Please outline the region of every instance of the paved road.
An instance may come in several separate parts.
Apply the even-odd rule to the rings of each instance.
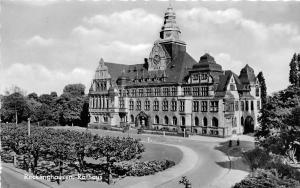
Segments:
[[[5,167],[2,167],[1,172],[1,188],[42,188],[47,186],[44,186],[44,185],[32,180],[26,180],[24,179],[24,175],[17,173]],[[48,186],[47,188],[49,188]]]

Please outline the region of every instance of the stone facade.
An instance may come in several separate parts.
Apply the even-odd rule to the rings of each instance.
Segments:
[[[130,126],[135,128],[179,132],[185,131],[196,134],[225,137],[234,134],[241,134],[254,131],[258,124],[257,119],[260,108],[260,85],[256,76],[252,68],[248,64],[243,68],[238,75],[229,70],[224,71],[221,65],[217,64],[212,56],[208,54],[201,56],[199,62],[195,61],[186,51],[186,43],[180,39],[181,32],[176,22],[176,14],[170,6],[166,12],[164,18],[164,23],[161,29],[159,40],[155,41],[149,56],[142,64],[129,65],[110,63],[106,62],[101,58],[89,91],[90,103],[89,102],[90,122],[90,126],[108,127],[106,128]]]

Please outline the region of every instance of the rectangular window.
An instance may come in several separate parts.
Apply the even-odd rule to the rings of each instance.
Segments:
[[[254,109],[254,101],[251,101],[251,111],[255,110]]]
[[[160,88],[155,88],[154,94],[155,96],[159,96],[160,94]]]
[[[132,100],[130,100],[129,105],[129,110],[134,110],[134,101]]]
[[[184,100],[180,100],[180,112],[184,112],[185,110],[185,101]]]
[[[171,95],[174,96],[178,95],[177,94],[177,88],[176,87],[172,87],[171,91]]]
[[[171,110],[173,111],[177,111],[177,101],[175,100],[174,99],[171,103]]]
[[[145,103],[145,110],[148,111],[150,110],[150,101],[146,100]]]
[[[159,101],[155,100],[157,101],[154,101],[153,109],[154,111],[158,111],[159,109]]]
[[[193,112],[199,112],[199,101],[193,101]]]
[[[164,100],[162,106],[162,110],[164,111],[168,111],[168,101],[166,100]]]
[[[199,96],[200,94],[200,88],[198,87],[193,87],[193,96]]]
[[[119,96],[122,96],[122,90],[120,88],[119,92]]]
[[[146,96],[151,96],[152,94],[152,89],[151,88],[147,88],[146,91]]]
[[[260,110],[261,109],[260,105],[260,101],[258,99],[257,104],[257,110]]]
[[[201,80],[207,80],[208,77],[207,74],[201,74]]]
[[[193,82],[194,81],[198,81],[198,77],[199,79],[198,74],[194,74],[192,77]]]
[[[244,111],[245,110],[244,101],[241,101],[241,111]]]
[[[143,89],[138,89],[138,96],[143,96]]]
[[[246,101],[246,111],[250,110],[249,109],[249,101]]]
[[[210,111],[213,112],[218,112],[219,108],[218,106],[219,102],[217,101],[211,101],[210,104]]]
[[[234,110],[234,102],[232,101],[227,101],[225,104],[225,111],[228,112],[233,112]]]
[[[169,96],[169,88],[163,88],[163,96]]]
[[[130,96],[129,95],[130,92],[128,88],[126,91],[126,96]]]
[[[239,102],[237,101],[235,101],[235,111],[238,111],[239,109]]]
[[[207,112],[207,110],[208,106],[207,101],[202,101],[201,104],[201,111],[203,112]]]
[[[121,108],[125,108],[124,101],[124,99],[120,99],[119,102],[119,107]]]
[[[191,95],[191,88],[189,87],[184,87],[183,90],[185,96],[187,96]]]
[[[208,87],[201,87],[201,96],[208,96]]]
[[[235,91],[236,89],[235,90],[235,85],[234,84],[230,84],[230,89],[231,91]]]
[[[137,110],[141,110],[141,101],[137,101],[137,107],[136,105]]]
[[[132,89],[131,91],[131,95],[132,97],[136,97],[136,89]]]
[[[260,90],[258,86],[256,88],[256,95],[258,98],[260,94]]]

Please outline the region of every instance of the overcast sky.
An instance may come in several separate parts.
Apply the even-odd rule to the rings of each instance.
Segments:
[[[143,63],[145,57],[148,57],[154,41],[158,39],[160,29],[162,25],[164,12],[168,6],[169,2],[111,2],[45,1],[41,0],[31,1],[13,1],[1,0],[1,50],[0,73],[0,94],[12,85],[16,85],[24,89],[27,93],[34,92],[40,94],[56,91],[60,94],[65,85],[71,83],[84,83],[88,89],[95,70],[101,57],[106,61],[126,64]],[[269,93],[285,88],[288,84],[289,63],[294,52],[300,53],[300,2],[198,2],[171,2],[176,12],[178,24],[182,32],[182,38],[187,44],[187,50],[196,61],[206,52],[210,53],[225,70],[232,69],[237,75],[247,63],[254,68],[256,75],[260,70],[264,73]]]

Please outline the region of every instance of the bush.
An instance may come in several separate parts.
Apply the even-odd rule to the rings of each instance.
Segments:
[[[256,149],[250,150],[244,153],[244,156],[247,161],[249,164],[252,171],[258,168],[264,168],[267,163],[267,162],[271,160],[271,156],[265,151],[262,149],[258,147],[254,148]]]
[[[169,168],[175,165],[175,162],[168,160],[164,160],[162,161],[149,161],[143,162],[135,161],[137,162],[131,161],[126,161],[116,164],[114,169],[116,174],[123,176],[123,175],[132,176],[142,176],[151,175],[157,172],[159,172]]]
[[[57,122],[56,122],[52,120],[43,120],[38,124],[41,126],[49,127],[50,126],[57,126]]]
[[[258,169],[251,175],[249,175],[239,183],[235,184],[233,188],[264,188],[295,188],[300,185],[299,182],[293,179],[287,178],[281,179],[276,169],[265,170],[263,169]]]

